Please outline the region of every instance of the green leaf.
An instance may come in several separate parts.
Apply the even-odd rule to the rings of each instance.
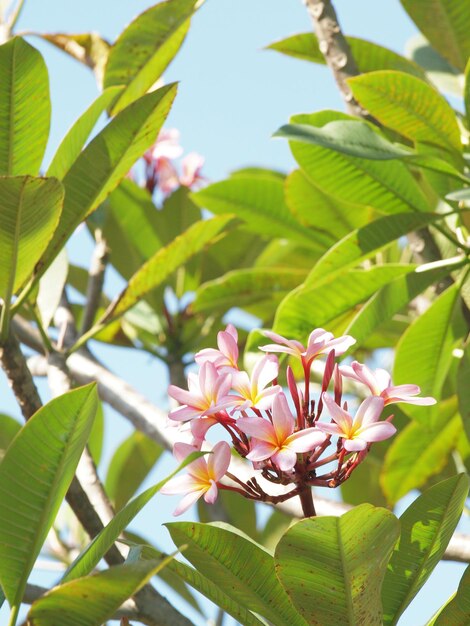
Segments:
[[[419,29],[436,49],[455,67],[463,71],[470,55],[470,5],[460,0],[401,0],[402,5]]]
[[[466,346],[465,350],[459,364],[457,372],[457,390],[459,411],[468,441],[470,442],[470,385],[468,384],[470,379],[470,346]]]
[[[31,276],[37,264],[47,247],[58,224],[64,198],[64,191],[59,181],[52,178],[35,178],[27,176],[23,177],[0,177],[0,212],[2,216],[0,223],[0,297],[7,302]]]
[[[320,146],[294,141],[289,143],[294,157],[308,178],[325,193],[346,202],[369,206],[388,214],[403,212],[408,210],[429,211],[429,205],[411,174],[403,163],[391,159],[385,168],[383,163],[344,154]],[[350,121],[354,119],[344,114],[331,111],[323,111],[318,113],[293,116],[291,123],[311,126],[320,128],[333,121]]]
[[[277,301],[301,283],[306,277],[306,270],[280,267],[260,268],[234,270],[217,279],[202,284],[196,292],[195,300],[191,306],[194,312],[209,311],[220,309],[228,309],[235,306],[239,307],[256,302],[266,300],[272,300]]]
[[[39,281],[39,287],[36,302],[43,327],[47,329],[59,305],[67,279],[68,271],[68,260],[65,248],[61,250],[48,269]]]
[[[147,503],[151,500],[170,479],[182,469],[195,460],[206,453],[194,452],[189,455],[178,467],[178,468],[163,480],[141,493],[124,506],[100,532],[93,540],[76,558],[66,571],[61,582],[64,583],[90,573],[96,566],[114,543],[122,532]]]
[[[275,237],[292,239],[304,245],[318,249],[327,247],[332,239],[325,234],[315,233],[306,229],[293,216],[285,202],[283,181],[272,177],[259,178],[250,176],[239,176],[210,185],[202,190],[192,194],[192,198],[200,206],[216,214],[223,214],[232,213],[244,220],[246,228],[265,237]]]
[[[465,571],[460,582],[457,592],[444,606],[433,619],[429,622],[427,626],[467,626],[470,620],[470,565]]]
[[[115,114],[144,94],[154,85],[178,51],[188,31],[190,19],[196,8],[197,0],[170,0],[154,5],[139,15],[121,34],[110,51],[104,77],[104,87],[124,85],[125,89],[112,107],[112,113]]]
[[[165,574],[169,572],[182,584],[186,583],[198,591],[210,600],[217,606],[233,617],[237,622],[246,626],[261,626],[267,624],[254,616],[248,608],[238,603],[233,600],[217,586],[195,569],[175,559],[173,559],[164,570]],[[151,546],[144,545],[142,552],[142,559],[148,559],[162,558],[163,554]]]
[[[408,212],[383,217],[353,231],[337,243],[319,259],[305,281],[304,286],[317,286],[328,278],[337,275],[369,258],[381,250],[387,245],[412,231],[424,227],[443,216],[427,213],[414,213]]]
[[[207,220],[200,221],[194,224],[167,246],[157,251],[131,278],[127,286],[111,305],[99,323],[103,324],[115,319],[124,313],[150,292],[161,284],[178,268],[194,255],[202,250],[216,238],[222,236],[224,228],[232,221],[232,217],[224,215]]]
[[[379,71],[355,77],[348,80],[354,96],[373,116],[383,124],[415,142],[434,144],[448,150],[460,153],[462,148],[460,137],[460,132],[455,114],[443,96],[423,81],[408,74],[394,71]]]
[[[113,87],[104,91],[77,120],[65,136],[55,154],[51,162],[47,171],[47,175],[62,179],[70,169],[82,150],[98,120],[105,111],[112,101],[122,89],[121,87]]]
[[[46,147],[49,132],[51,108],[49,94],[49,82],[47,69],[41,54],[21,38],[15,37],[0,47],[0,175],[36,175],[39,171]]]
[[[288,337],[295,337],[299,340],[310,333],[312,329],[326,325],[341,315],[348,312],[354,307],[369,297],[376,291],[393,280],[414,270],[416,266],[410,265],[390,264],[381,266],[375,266],[367,270],[350,270],[326,280],[318,287],[299,287],[288,295],[281,303],[276,312],[274,324],[275,332]]]
[[[398,344],[396,350],[393,374],[393,380],[396,385],[413,383],[419,385],[422,395],[431,396],[439,400],[444,382],[452,359],[452,351],[456,339],[451,321],[459,294],[459,286],[455,284],[443,292],[424,313],[417,317],[404,334]],[[406,407],[406,413],[419,421],[429,424],[429,408],[415,407]]]
[[[261,615],[278,626],[305,626],[306,622],[294,609],[276,577],[274,569],[274,560],[270,553],[235,529],[221,522],[208,524],[184,522],[166,524],[175,545],[187,545],[185,556],[197,570],[236,602]]]
[[[350,47],[352,55],[361,73],[387,69],[407,72],[420,78],[425,78],[425,74],[416,63],[384,47],[369,41],[354,37],[346,37],[347,41]],[[294,35],[269,45],[267,49],[274,50],[289,56],[321,64],[326,64],[324,55],[320,51],[317,37],[313,32]]]
[[[418,33],[405,43],[405,51],[408,57],[426,71],[427,78],[441,90],[448,93],[461,97],[462,93],[462,75],[460,71],[456,69],[433,48],[422,34]]]
[[[410,156],[410,150],[398,144],[391,143],[369,124],[361,121],[338,120],[330,122],[321,127],[317,127],[306,124],[288,124],[281,127],[273,136],[290,140],[314,144],[326,148],[336,150],[345,154],[366,159],[379,160],[385,160],[398,159]]]
[[[431,427],[422,425],[415,421],[411,423],[396,435],[386,455],[381,477],[382,488],[390,504],[394,504],[403,496],[413,489],[422,487],[429,478],[439,473],[445,466],[451,452],[456,446],[458,438],[462,431],[460,416],[456,415],[457,405],[455,397],[439,402],[435,423]]]
[[[469,480],[466,475],[461,474],[438,483],[427,490],[410,505],[400,518],[401,534],[390,559],[384,581],[382,591],[384,614],[384,625],[393,626],[424,584],[442,557],[460,518],[468,492]]]
[[[0,414],[0,463],[7,449],[16,435],[21,430],[21,426],[18,421],[9,416],[5,414]]]
[[[109,620],[124,601],[141,589],[160,570],[174,557],[170,556],[161,561],[139,561],[128,564],[118,565],[92,575],[59,585],[34,602],[28,614],[28,622],[33,626],[49,626],[53,624],[64,623],[65,615],[67,626],[97,626]]]
[[[107,473],[105,486],[109,496],[113,501],[117,510],[122,508],[134,494],[153,467],[163,452],[163,448],[158,444],[139,431],[135,431],[117,448],[110,462]]]
[[[66,194],[62,216],[53,239],[46,252],[42,272],[49,265],[79,224],[103,202],[107,196],[126,175],[133,164],[153,143],[168,113],[176,93],[176,85],[171,84],[144,96],[119,113],[86,147],[80,154],[63,179]]]
[[[290,173],[285,182],[285,197],[287,205],[299,222],[332,235],[332,243],[349,233],[353,229],[361,226],[367,222],[371,211],[363,206],[339,200],[325,193],[318,187],[300,170],[295,170]]]
[[[0,583],[11,606],[17,606],[22,598],[27,579],[72,479],[81,454],[89,435],[97,406],[96,386],[92,384],[72,391],[53,400],[38,411],[27,423],[9,447],[0,465],[0,495],[2,503],[0,510]]]
[[[390,319],[427,288],[436,283],[448,275],[449,270],[445,268],[412,273],[399,277],[380,289],[366,302],[353,319],[347,329],[347,333],[353,336],[356,340],[355,348],[360,347],[373,333],[382,324]]]
[[[293,525],[280,540],[275,552],[276,572],[294,605],[310,625],[327,626],[366,624],[372,626],[382,626],[381,586],[390,554],[399,534],[399,524],[394,515],[385,509],[363,504],[340,517],[307,518]]]

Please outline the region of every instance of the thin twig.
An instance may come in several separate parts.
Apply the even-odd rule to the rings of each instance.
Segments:
[[[102,295],[106,268],[108,259],[108,250],[106,240],[102,238],[97,230],[97,241],[93,253],[89,273],[89,277],[86,295],[86,300],[80,334],[83,334],[92,327],[96,314],[100,305],[100,300]]]

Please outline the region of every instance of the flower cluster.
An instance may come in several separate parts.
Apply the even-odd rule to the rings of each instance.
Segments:
[[[177,169],[174,161],[183,155],[183,149],[179,143],[179,131],[175,129],[163,129],[159,134],[155,144],[144,154],[146,187],[151,194],[158,188],[165,195],[169,194],[180,186],[192,188],[204,181],[201,172],[204,162],[204,158],[196,152],[188,153],[181,161],[181,174]]]
[[[261,501],[280,502],[296,495],[313,486],[336,487],[345,481],[367,454],[372,443],[390,438],[396,431],[391,418],[381,419],[385,406],[399,402],[426,405],[435,404],[435,399],[428,397],[417,397],[421,389],[415,385],[393,386],[389,373],[380,369],[374,371],[355,361],[349,366],[339,366],[335,360],[356,342],[350,335],[337,338],[323,329],[315,329],[310,335],[306,346],[295,340],[287,339],[273,332],[264,331],[264,335],[273,343],[259,347],[265,354],[257,362],[251,374],[239,369],[238,332],[230,323],[225,330],[218,333],[217,349],[203,349],[194,356],[200,368],[198,374],[189,373],[188,390],[171,385],[168,394],[182,405],[169,413],[170,420],[189,424],[192,444],[177,443],[173,452],[179,462],[191,452],[202,449],[208,430],[217,424],[224,428],[237,453],[248,460],[269,482],[293,486],[292,490],[280,496],[271,496],[263,491],[254,477],[245,483],[228,471],[231,455],[230,445],[222,440],[214,446],[211,453],[188,465],[188,475],[170,480],[161,492],[169,494],[182,493],[186,494],[176,510],[175,516],[186,510],[202,495],[207,502],[214,503],[219,488],[237,491],[247,498]],[[285,353],[299,360],[303,371],[303,382],[298,386],[291,366],[286,369],[287,390],[291,401],[278,383],[279,361],[275,353]],[[351,379],[363,385],[368,395],[353,416],[343,398],[343,379]],[[310,398],[312,362],[325,357],[320,396],[316,402]],[[237,488],[221,482],[224,476],[236,483]],[[334,465],[332,470],[323,469],[328,465]]]

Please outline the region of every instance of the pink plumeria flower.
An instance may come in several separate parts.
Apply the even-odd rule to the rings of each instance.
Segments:
[[[230,447],[226,442],[222,441],[216,444],[208,458],[202,457],[194,461],[187,466],[188,475],[173,478],[159,491],[167,495],[186,494],[182,499],[173,513],[175,517],[188,510],[202,495],[206,502],[212,504],[216,501],[218,494],[218,488],[217,484],[223,477],[229,468],[231,457]],[[186,443],[176,443],[173,452],[177,461],[181,463],[190,453],[198,449]]]
[[[232,387],[236,393],[236,402],[235,406],[239,410],[255,407],[259,409],[268,409],[272,406],[273,396],[283,390],[279,385],[267,386],[277,378],[279,370],[279,363],[277,358],[273,355],[265,355],[262,359],[258,360],[254,367],[251,377],[251,379],[245,371],[238,371],[233,374],[232,379]]]
[[[213,363],[207,362],[202,364],[198,377],[192,373],[189,374],[188,381],[189,390],[185,390],[171,384],[168,391],[170,396],[183,405],[169,412],[169,418],[178,421],[184,421],[209,415],[212,415],[218,411],[234,404],[234,397],[227,395],[231,387],[231,375],[218,372]]]
[[[180,133],[177,129],[162,129],[160,132],[154,145],[145,153],[144,158],[147,160],[157,160],[163,158],[171,160],[180,157],[183,152],[183,148],[179,145]]]
[[[180,184],[187,187],[192,188],[200,184],[206,179],[200,174],[205,161],[204,157],[195,152],[190,152],[181,160],[182,173],[180,177]]]
[[[344,439],[343,445],[344,449],[350,452],[365,450],[370,443],[387,439],[395,434],[397,428],[387,421],[378,422],[384,407],[384,399],[374,396],[363,401],[358,409],[354,418],[345,410],[340,407],[324,391],[322,395],[323,401],[335,423],[331,424],[317,423],[317,428],[324,432]]]
[[[309,366],[316,357],[328,353],[334,349],[336,355],[341,355],[355,343],[355,339],[347,335],[335,339],[333,334],[320,328],[312,331],[309,337],[307,347],[295,340],[289,340],[276,333],[269,331],[263,331],[264,335],[276,343],[259,347],[261,350],[269,352],[279,352],[286,353],[301,359],[304,366]]]
[[[225,330],[218,333],[217,338],[218,350],[214,348],[207,348],[196,353],[195,358],[196,363],[201,364],[205,362],[210,362],[214,364],[216,368],[222,371],[227,371],[238,370],[238,364],[239,350],[237,342],[238,340],[238,334],[236,329],[232,324],[228,324]]]
[[[422,391],[418,385],[409,384],[394,386],[391,383],[391,377],[389,373],[382,369],[378,369],[374,372],[365,365],[355,361],[349,366],[342,366],[339,368],[342,375],[364,384],[368,387],[373,395],[383,398],[385,405],[400,402],[417,405],[433,405],[437,402],[433,397],[414,397]]]
[[[308,428],[294,433],[295,421],[290,411],[286,397],[283,392],[279,392],[274,397],[272,409],[272,422],[259,417],[238,418],[237,423],[238,428],[246,434],[251,436],[250,451],[246,458],[256,463],[265,460],[270,459],[278,466],[281,471],[289,471],[293,469],[297,461],[297,454],[311,451],[325,441],[325,435],[316,428]]]

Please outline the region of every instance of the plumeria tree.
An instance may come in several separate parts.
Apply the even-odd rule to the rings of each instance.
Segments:
[[[188,626],[199,607],[196,591],[216,605],[218,625],[228,616],[247,626],[395,625],[442,558],[470,563],[470,537],[455,532],[467,500],[470,453],[469,391],[468,188],[470,8],[461,0],[423,0],[400,0],[422,34],[406,57],[367,40],[345,36],[330,0],[305,1],[314,29],[268,45],[272,51],[330,67],[348,112],[330,110],[296,115],[275,133],[289,144],[297,166],[290,174],[251,166],[215,183],[206,180],[203,156],[182,150],[178,131],[165,124],[178,88],[161,77],[181,46],[202,0],[163,0],[139,14],[112,43],[93,33],[18,33],[17,24],[24,2],[0,3],[0,361],[26,424],[0,414],[0,607],[13,626],[23,619],[35,626],[98,626],[110,620],[161,626]],[[39,37],[91,69],[100,93],[63,138],[49,164],[43,164],[51,117],[48,69],[35,44]],[[154,405],[98,358],[103,344],[146,355],[168,367],[171,410]],[[132,531],[132,521],[152,499],[181,494],[174,516],[187,512],[192,521],[159,519],[167,528],[176,552],[164,554],[153,531],[145,539]],[[106,473],[101,465],[103,402],[131,422],[133,434],[116,450]],[[467,569],[455,594],[426,622],[430,625],[470,623],[470,575]],[[88,271],[67,261],[65,244],[86,234],[95,244]],[[49,588],[32,585],[30,576],[41,554],[54,561],[61,573]],[[257,320],[249,331],[232,315],[235,308]],[[171,450],[176,458],[171,475],[161,469],[160,459]],[[116,290],[105,277],[107,266],[118,272],[124,286]],[[410,505],[398,518],[393,507],[411,491]],[[51,401],[35,387],[40,377],[46,377]],[[162,596],[161,580],[173,589],[172,605]],[[153,470],[158,481],[143,491],[141,485]],[[103,113],[107,123],[95,129]]]

